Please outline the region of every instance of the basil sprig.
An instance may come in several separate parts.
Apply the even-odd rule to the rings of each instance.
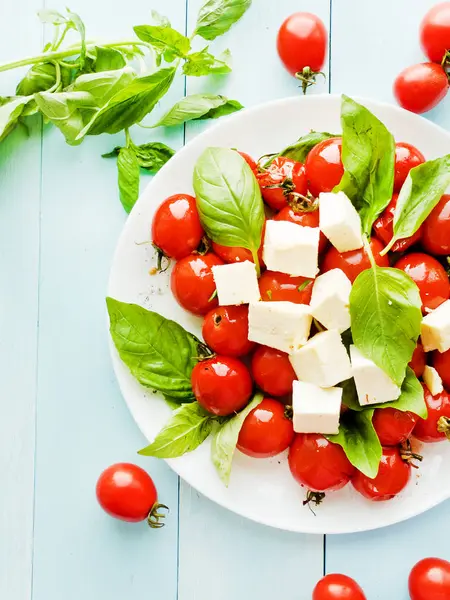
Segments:
[[[238,21],[250,7],[252,0],[208,0],[199,12],[195,30],[195,34],[200,36],[207,40],[212,40],[228,31],[232,25]]]
[[[164,127],[180,125],[191,120],[217,118],[238,111],[244,107],[238,102],[220,95],[204,94],[195,94],[184,98],[175,104],[153,127],[166,126]]]

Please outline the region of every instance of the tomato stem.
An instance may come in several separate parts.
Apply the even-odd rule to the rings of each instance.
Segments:
[[[441,417],[440,417],[438,421],[437,428],[438,432],[446,434],[446,438],[450,440],[450,418],[443,416]]]
[[[166,515],[158,511],[163,508],[169,512],[168,506],[159,503],[155,503],[152,508],[147,517],[147,521],[148,525],[152,528],[160,528],[164,527],[165,523],[160,520],[164,519]]]
[[[419,465],[416,464],[412,461],[416,460],[422,463],[423,459],[423,456],[417,453],[413,452],[410,440],[408,439],[400,448],[400,455],[403,461],[409,464],[412,468],[418,469]]]
[[[296,73],[294,76],[302,82],[302,88],[303,94],[306,94],[307,89],[316,83],[317,75],[322,75],[326,80],[326,76],[323,72],[319,71],[316,72],[311,70],[310,66],[305,66],[302,71]]]

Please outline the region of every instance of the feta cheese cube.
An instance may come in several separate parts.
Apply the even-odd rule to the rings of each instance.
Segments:
[[[351,367],[349,358],[345,347],[342,342],[340,334],[337,330],[329,330],[317,334],[312,338],[302,347],[291,353],[290,357],[290,361],[299,380],[317,385],[326,388],[330,387],[351,377]]]
[[[421,328],[421,340],[425,351],[437,350],[442,353],[450,349],[450,300],[447,300],[434,310],[423,318]]]
[[[268,219],[266,225],[263,252],[263,259],[268,269],[292,275],[314,278],[318,271],[318,250],[320,233],[319,228],[304,227],[287,221],[277,221]]]
[[[432,367],[427,365],[424,369],[423,376],[423,380],[425,384],[428,388],[430,392],[433,396],[443,393],[443,385],[442,380],[438,373],[436,369]]]
[[[299,381],[293,381],[293,398],[292,402],[293,410],[293,427],[295,432],[300,433],[308,433],[337,434],[339,430],[339,423],[342,395],[343,389],[334,387],[324,389],[312,384]]]
[[[400,396],[401,390],[390,378],[387,374],[372,361],[363,355],[356,346],[352,345],[350,350],[352,369],[352,374],[354,378],[360,406],[394,401]]]
[[[363,246],[363,241],[361,227],[361,219],[356,209],[344,192],[328,192],[319,194],[320,220],[319,225],[320,229],[338,251],[343,252],[359,249]]]
[[[349,297],[352,285],[350,281],[343,271],[339,269],[333,269],[316,278],[313,287],[310,306],[312,315],[327,329],[335,329],[342,332],[348,329],[350,324]]]
[[[256,342],[288,353],[293,350],[296,344],[305,344],[309,336],[312,319],[308,306],[284,301],[274,302],[261,302],[249,304],[249,329],[248,340]]]
[[[256,270],[254,263],[247,261],[223,265],[213,266],[212,270],[218,297],[219,305],[233,305],[246,304],[252,302],[257,302],[260,298],[260,294]]]

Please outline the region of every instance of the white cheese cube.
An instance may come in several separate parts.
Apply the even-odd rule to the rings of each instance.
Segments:
[[[401,390],[390,378],[387,374],[372,361],[363,355],[356,346],[352,345],[350,349],[352,368],[352,374],[354,378],[360,406],[394,401],[400,396]]]
[[[293,381],[293,398],[292,402],[293,410],[293,427],[295,432],[300,433],[317,433],[333,435],[338,433],[339,429],[339,423],[342,394],[342,388],[333,387],[324,389],[312,384],[299,381]]]
[[[443,385],[442,380],[436,369],[432,367],[427,365],[424,369],[423,376],[423,380],[432,395],[433,396],[441,394],[443,391]]]
[[[265,234],[263,250],[263,259],[268,269],[292,275],[314,278],[318,271],[318,250],[320,233],[319,228],[304,227],[297,224],[286,221],[267,220]]]
[[[260,298],[260,294],[256,270],[254,263],[247,261],[223,265],[213,266],[212,270],[218,297],[219,305],[233,305],[246,304],[252,302],[257,302]]]
[[[360,217],[357,211],[349,199],[344,192],[328,192],[319,194],[320,220],[319,225],[321,230],[335,248],[340,252],[344,252],[358,249],[363,246],[363,242]]]
[[[293,350],[296,344],[305,344],[309,336],[312,319],[308,306],[284,301],[274,302],[261,302],[249,304],[249,329],[248,340],[256,342],[288,353]]]
[[[339,269],[333,269],[316,278],[313,287],[310,306],[312,315],[316,319],[327,329],[335,329],[341,332],[347,330],[350,326],[349,298],[352,285],[350,281],[343,271]]]
[[[425,352],[436,350],[442,353],[450,349],[450,300],[447,300],[434,310],[423,318],[421,328],[421,339]]]
[[[351,367],[349,358],[345,347],[342,342],[340,334],[337,330],[329,330],[317,334],[312,338],[302,347],[291,353],[290,357],[290,361],[299,380],[306,382],[312,383],[318,386],[326,388],[331,387],[351,377]]]

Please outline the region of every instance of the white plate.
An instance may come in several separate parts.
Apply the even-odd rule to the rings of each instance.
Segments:
[[[287,530],[314,533],[339,533],[360,531],[377,528],[398,522],[423,512],[450,496],[450,443],[427,444],[423,448],[424,460],[419,471],[413,471],[411,482],[400,496],[388,502],[373,503],[356,494],[350,484],[340,491],[328,494],[323,504],[315,509],[316,516],[302,504],[306,492],[291,477],[285,455],[261,460],[248,458],[236,451],[230,485],[227,490],[218,478],[210,459],[210,444],[208,440],[194,452],[167,462],[181,477],[197,490],[215,502],[239,514],[264,524]],[[237,147],[255,157],[279,150],[310,130],[340,132],[340,97],[324,95],[292,98],[272,102],[240,112],[220,121],[183,148],[154,178],[138,201],[125,225],[116,250],[109,285],[109,295],[122,301],[137,303],[173,319],[198,336],[201,331],[201,319],[191,316],[178,306],[170,293],[168,273],[150,277],[149,272],[156,262],[151,244],[140,244],[149,240],[151,221],[156,208],[165,198],[176,193],[192,193],[192,172],[197,158],[207,146]],[[429,159],[450,153],[450,134],[422,118],[395,107],[366,100],[360,100],[381,119],[399,141],[405,141],[417,146]],[[112,347],[113,364],[124,397],[138,425],[146,437],[151,441],[170,415],[170,410],[163,400],[137,383]]]

